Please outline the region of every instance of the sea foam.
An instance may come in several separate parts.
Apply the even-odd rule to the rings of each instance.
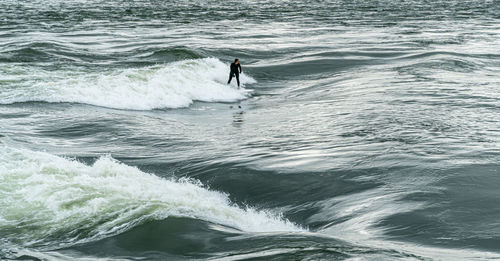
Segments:
[[[193,101],[214,102],[233,102],[247,98],[251,91],[244,88],[237,89],[235,78],[231,85],[226,85],[229,73],[229,66],[215,58],[204,58],[200,59],[186,60],[171,63],[140,68],[118,69],[97,73],[73,72],[69,70],[34,72],[24,70],[26,74],[32,75],[32,80],[28,79],[28,84],[22,84],[8,88],[4,88],[0,94],[0,104],[6,104],[33,101],[81,103],[118,109],[141,110],[147,110],[165,108],[179,108],[189,106]],[[243,73],[240,78],[243,85],[257,82],[252,77]]]

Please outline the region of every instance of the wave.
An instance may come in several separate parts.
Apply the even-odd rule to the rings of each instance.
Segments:
[[[199,59],[203,58],[201,54],[192,50],[186,48],[180,47],[173,47],[169,48],[162,48],[160,49],[156,48],[138,49],[140,50],[134,49],[133,52],[139,52],[139,54],[135,56],[139,58],[144,59],[150,62],[153,61],[158,62],[171,61],[175,61],[187,59]]]
[[[34,80],[20,83],[3,89],[0,95],[0,104],[8,104],[35,101],[55,103],[61,102],[80,103],[119,109],[144,110],[188,107],[193,101],[214,102],[233,102],[247,98],[251,91],[245,88],[237,89],[234,82],[230,85],[226,84],[228,73],[228,65],[215,58],[204,58],[202,59],[184,60],[163,65],[159,65],[142,68],[123,69],[100,73],[73,72],[69,70],[61,71],[32,71],[13,68],[17,73],[8,73],[5,75],[19,75],[19,70],[25,77],[28,73]],[[257,82],[251,77],[243,73],[240,78],[243,85]],[[22,79],[21,75],[15,77]]]
[[[165,219],[171,216],[197,219],[247,232],[300,231],[301,229],[278,214],[263,210],[257,210],[250,207],[242,208],[232,203],[224,193],[207,189],[195,181],[183,179],[177,180],[163,178],[143,172],[137,168],[123,164],[107,156],[100,157],[93,165],[86,165],[80,162],[46,153],[14,148],[2,145],[0,151],[0,233],[3,241],[23,247],[40,247],[48,249],[96,240],[120,233],[147,221]]]
[[[0,44],[0,62],[9,63],[39,63],[43,62],[50,63],[63,63],[72,62],[87,66],[93,66],[97,62],[134,64],[135,63],[144,63],[150,65],[154,65],[160,63],[174,62],[189,59],[200,59],[206,57],[202,51],[198,50],[192,50],[183,46],[165,47],[143,47],[150,42],[142,42],[126,43],[119,45],[111,43],[112,48],[102,50],[96,49],[88,49],[85,41],[68,43],[60,41],[41,41],[27,42],[23,40],[9,42],[5,44]],[[68,33],[63,36],[70,38],[78,37],[87,39],[88,37],[105,36],[109,36],[103,33],[99,34],[93,34],[89,33],[85,34],[79,33]]]

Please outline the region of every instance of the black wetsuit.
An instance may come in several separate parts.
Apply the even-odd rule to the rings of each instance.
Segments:
[[[240,86],[239,75],[242,71],[241,66],[238,62],[238,64],[232,63],[230,66],[230,73],[228,83],[228,85],[231,81],[233,76],[237,77],[236,78],[238,87]]]

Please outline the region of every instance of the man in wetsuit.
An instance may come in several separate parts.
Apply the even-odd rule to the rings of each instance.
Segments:
[[[228,85],[231,81],[233,76],[235,76],[237,81],[238,89],[240,86],[239,75],[242,71],[241,66],[239,63],[239,59],[235,59],[234,64],[233,62],[230,66],[230,73],[228,83]]]

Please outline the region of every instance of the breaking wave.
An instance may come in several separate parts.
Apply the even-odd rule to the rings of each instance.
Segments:
[[[4,88],[0,94],[0,104],[7,104],[21,102],[38,101],[54,103],[62,102],[81,103],[118,109],[141,110],[147,110],[165,108],[180,108],[189,106],[193,101],[212,102],[233,102],[247,98],[251,91],[245,88],[237,89],[235,81],[230,85],[226,85],[228,74],[228,65],[215,58],[204,58],[202,59],[185,60],[166,64],[147,67],[115,70],[98,73],[73,72],[67,69],[63,71],[31,71],[27,69],[13,68],[2,68],[6,75],[17,75],[16,79],[2,79],[11,85]],[[242,74],[240,78],[243,85],[257,82],[250,76]]]
[[[171,216],[197,219],[247,232],[298,231],[302,229],[277,214],[249,207],[243,208],[232,203],[224,193],[208,189],[193,180],[170,180],[143,172],[137,168],[123,164],[107,156],[101,157],[93,165],[87,165],[77,161],[45,153],[0,146],[0,232],[2,240],[21,247],[56,247],[91,241],[120,233],[149,220],[162,220]]]

